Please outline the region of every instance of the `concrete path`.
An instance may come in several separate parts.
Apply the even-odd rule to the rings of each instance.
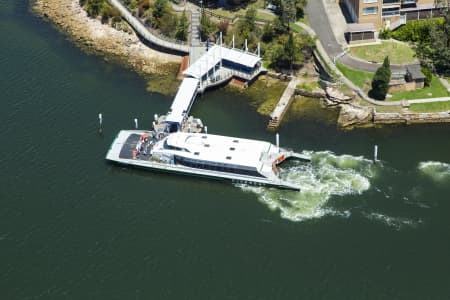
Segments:
[[[183,53],[189,53],[189,46],[186,44],[172,42],[164,39],[151,32],[141,21],[132,15],[128,8],[123,5],[119,0],[108,0],[109,3],[114,7],[118,9],[122,16],[134,29],[139,35],[152,44],[162,48]]]
[[[200,33],[200,20],[201,16],[199,11],[197,10],[191,10],[191,30],[190,34],[191,44],[192,47],[196,47],[200,46],[201,42]]]
[[[374,72],[381,66],[381,63],[373,63],[355,58],[346,53],[338,59],[336,60],[343,64],[351,68],[358,70],[375,73]],[[391,64],[391,71],[397,73],[405,72],[408,65],[417,65],[415,64],[401,65],[397,65]]]
[[[448,81],[444,78],[439,77],[439,79],[444,86],[450,94],[450,82]]]
[[[302,80],[301,78],[297,77],[293,77],[289,83],[280,99],[273,112],[271,113],[268,127],[272,129],[277,128],[289,106],[290,105],[297,86]]]

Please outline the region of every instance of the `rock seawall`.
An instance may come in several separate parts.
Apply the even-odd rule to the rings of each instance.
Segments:
[[[75,43],[97,53],[116,59],[140,73],[145,74],[165,74],[169,68],[165,68],[166,64],[181,63],[181,57],[165,53],[159,52],[144,45],[135,34],[117,30],[106,24],[102,24],[98,19],[90,18],[85,11],[79,4],[79,0],[35,0],[33,4],[33,10],[43,17],[47,18],[70,37]]]
[[[373,122],[376,124],[400,124],[398,123],[407,124],[411,124],[434,123],[445,123],[450,122],[450,112],[426,113],[377,113],[375,110],[373,117]]]

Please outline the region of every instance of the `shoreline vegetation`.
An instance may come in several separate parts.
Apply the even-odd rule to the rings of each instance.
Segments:
[[[69,37],[77,46],[81,47],[84,51],[94,53],[104,57],[104,59],[114,61],[134,70],[145,77],[146,80],[153,79],[159,76],[166,76],[172,78],[172,73],[176,74],[178,67],[181,63],[182,57],[157,51],[143,44],[131,28],[125,31],[116,29],[107,24],[101,22],[100,17],[96,18],[89,17],[87,13],[80,5],[78,0],[35,0],[30,3],[32,11],[48,20]],[[164,87],[159,84],[153,84],[149,83],[149,90],[165,94],[173,92]],[[170,80],[171,84],[175,81]]]
[[[147,91],[156,92],[170,96],[175,95],[179,85],[177,73],[183,57],[158,51],[143,44],[130,26],[124,20],[115,20],[115,27],[101,20],[102,16],[91,17],[81,5],[79,0],[32,0],[31,7],[34,12],[52,22],[58,29],[67,34],[71,41],[88,53],[94,53],[101,56],[106,60],[116,62],[134,70],[143,76],[147,83]],[[239,92],[247,94],[251,99],[250,103],[260,115],[269,115],[271,111],[278,101],[287,83],[280,80],[272,79],[262,75],[249,89]],[[366,108],[355,103],[351,105],[339,105],[341,108],[337,122],[338,127],[363,127],[375,125],[374,116],[370,117],[371,112]],[[310,114],[313,110],[318,110],[316,117],[323,113],[327,118],[316,118],[319,120],[326,120],[326,123],[336,118],[336,109],[327,114],[327,108],[322,108],[319,101],[306,98],[296,100],[288,115],[290,120],[297,119],[301,115],[302,108],[307,108]],[[406,124],[410,122],[410,116],[424,108],[419,105],[404,115],[403,109],[395,109],[396,113],[394,117],[386,115],[380,121],[385,122],[388,118],[390,123],[405,123],[403,116],[408,117]],[[362,89],[367,88],[370,79],[369,73],[362,78],[358,78],[357,83]],[[434,106],[431,112],[448,108],[448,103]],[[343,72],[346,77],[350,76],[349,72]],[[439,114],[438,119],[444,121]],[[342,65],[337,67],[342,70]]]
[[[175,95],[179,84],[177,77],[178,70],[183,57],[154,50],[141,42],[131,27],[124,20],[120,26],[112,26],[106,22],[102,22],[100,13],[97,17],[91,17],[81,5],[79,0],[32,0],[30,7],[33,12],[49,21],[58,29],[67,34],[70,40],[85,51],[102,56],[105,60],[116,62],[134,70],[143,76],[147,82],[147,91],[159,93],[170,96]],[[268,107],[275,106],[287,84],[281,80],[269,79],[264,75],[248,89],[240,92],[248,94],[253,99],[250,105],[254,106],[259,114],[266,115],[270,114]],[[264,97],[260,97],[259,93],[255,93],[254,90],[271,91],[271,93],[264,93]]]

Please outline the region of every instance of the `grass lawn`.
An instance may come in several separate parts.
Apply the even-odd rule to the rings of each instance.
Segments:
[[[307,17],[306,13],[302,18],[299,19],[299,21],[307,25],[309,25],[308,15]]]
[[[407,100],[418,99],[432,98],[439,97],[443,97],[450,96],[447,90],[441,83],[437,77],[433,76],[430,86],[422,89],[418,89],[413,91],[401,92],[393,93],[391,98],[386,98],[387,101]]]
[[[303,28],[300,26],[294,23],[290,23],[290,29],[291,29],[295,32],[299,33],[303,32]]]
[[[243,18],[245,16],[246,10],[247,9],[240,9],[235,11],[223,9],[224,8],[219,8],[215,9],[211,9],[209,10],[216,14],[225,18],[233,19],[235,17],[239,17]],[[271,21],[275,19],[274,15],[258,11],[257,10],[256,18],[257,20],[264,21]]]
[[[369,72],[361,71],[350,68],[338,62],[336,64],[337,67],[344,75],[346,77],[351,81],[357,86],[366,92],[371,88],[371,82],[374,74]]]
[[[360,46],[352,47],[350,51],[352,56],[363,59],[369,61],[382,62],[386,56],[389,56],[390,62],[393,64],[401,64],[410,63],[416,61],[414,56],[415,52],[412,48],[407,45],[400,43],[387,41],[383,41],[382,44],[378,45]]]
[[[299,89],[302,89],[309,92],[313,92],[315,88],[319,88],[320,86],[318,82],[316,81],[312,81],[314,82],[307,82],[297,85],[298,90]]]
[[[443,102],[424,103],[418,104],[412,104],[409,109],[410,111],[417,112],[433,112],[450,111],[450,101],[447,101]]]
[[[259,0],[254,3],[250,4],[245,8],[243,8],[236,10],[231,10],[225,9],[221,7],[214,9],[207,9],[218,15],[224,17],[232,19],[237,16],[242,17],[244,17],[248,8],[263,9],[265,8],[265,1],[263,0]],[[275,15],[263,11],[259,11],[257,10],[256,16],[257,20],[262,21],[271,21],[275,19],[276,17]]]

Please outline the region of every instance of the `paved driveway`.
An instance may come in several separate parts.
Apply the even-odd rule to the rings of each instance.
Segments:
[[[322,0],[308,0],[306,8],[306,12],[308,16],[309,24],[317,34],[325,50],[328,54],[331,59],[332,59],[344,51],[337,41],[331,29],[331,26],[326,13]]]

